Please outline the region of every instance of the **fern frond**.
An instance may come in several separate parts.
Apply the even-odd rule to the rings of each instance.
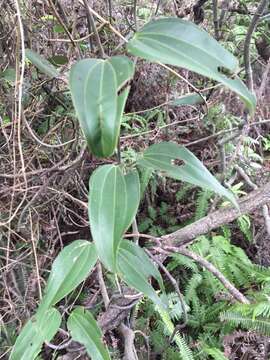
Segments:
[[[185,183],[186,184],[182,184],[181,188],[176,194],[176,198],[177,202],[180,202],[184,200],[187,195],[189,191],[190,190],[194,187],[193,185]]]
[[[174,337],[173,340],[176,344],[178,347],[180,355],[182,360],[194,360],[192,353],[192,352],[186,343],[183,337],[177,332]],[[159,307],[157,307],[157,310],[164,324],[166,334],[167,333],[169,337],[173,334],[175,328],[173,323],[172,322],[168,313]]]
[[[211,198],[212,194],[212,192],[208,190],[200,190],[198,196],[196,200],[195,221],[196,221],[205,216],[207,212],[210,198]]]
[[[221,321],[223,321],[227,322],[232,325],[236,326],[240,326],[248,330],[253,330],[261,334],[268,336],[270,336],[270,319],[264,318],[265,319],[259,318],[253,319],[252,317],[244,316],[239,313],[235,312],[228,311],[223,313],[222,313],[220,317]]]
[[[215,360],[228,360],[228,358],[226,357],[222,351],[217,348],[215,348],[203,347],[203,351],[208,355],[209,355]]]
[[[187,286],[185,290],[185,302],[186,300],[187,304],[190,304],[191,300],[195,298],[193,297],[198,297],[197,293],[196,291],[198,287],[202,282],[203,278],[202,277],[199,273],[195,273],[191,278],[189,281]]]
[[[194,272],[198,272],[198,268],[195,262],[191,259],[186,257],[186,256],[179,254],[174,254],[170,255],[171,260],[172,259],[167,266],[167,268],[170,272],[171,271],[180,266],[186,268],[184,269],[190,270]]]

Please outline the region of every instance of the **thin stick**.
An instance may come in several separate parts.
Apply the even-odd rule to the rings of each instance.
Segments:
[[[269,0],[261,0],[248,28],[247,33],[244,44],[244,62],[248,88],[253,92],[254,92],[254,88],[252,72],[250,57],[250,45],[252,37],[258,23],[258,22],[264,11],[269,2]]]
[[[33,252],[35,264],[37,281],[38,286],[39,296],[40,302],[42,299],[42,293],[40,279],[39,270],[38,257],[37,259],[36,245],[34,237],[33,225],[31,212],[29,209],[29,217],[31,233],[31,239]]]
[[[177,252],[192,259],[198,263],[212,273],[223,285],[234,298],[238,301],[245,304],[249,304],[250,303],[248,299],[226,279],[222,273],[212,264],[197,254],[194,253],[186,249],[180,249],[173,247],[169,247],[165,249],[173,252]]]
[[[101,263],[99,262],[98,261],[97,267],[98,279],[100,287],[103,300],[104,301],[105,309],[107,309],[110,303],[110,301],[107,290],[105,282],[103,276]]]
[[[88,15],[91,26],[91,30],[92,28],[95,35],[98,46],[100,52],[100,56],[105,59],[106,55],[103,48],[100,38],[99,33],[97,30],[94,19],[92,14],[91,9],[88,4],[87,1],[88,0],[83,0],[84,5]]]
[[[66,25],[63,21],[60,15],[59,15],[57,10],[52,0],[49,0],[49,2],[55,16],[63,28],[70,40],[74,47],[76,48],[76,45],[71,34],[68,29]]]

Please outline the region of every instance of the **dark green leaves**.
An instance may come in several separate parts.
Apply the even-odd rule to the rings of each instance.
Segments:
[[[96,262],[97,258],[96,250],[94,244],[84,240],[77,240],[63,249],[56,258],[52,266],[52,268],[45,291],[45,295],[39,308],[39,312],[55,304],[77,287],[90,273]]]
[[[185,68],[215,80],[223,84],[239,95],[243,100],[249,109],[253,111],[256,104],[256,99],[248,90],[241,80],[236,75],[238,68],[238,63],[235,57],[225,49],[214,39],[206,32],[194,24],[185,20],[174,18],[163,18],[146,24],[128,43],[128,49],[133,55],[141,57],[148,60],[164,63]],[[233,75],[231,78],[225,75],[223,69],[228,71]]]
[[[52,308],[44,312],[33,317],[26,323],[17,339],[10,355],[9,360],[34,360],[40,351],[43,343],[52,339],[60,326],[61,320],[61,315],[57,310]]]
[[[92,360],[110,360],[110,357],[108,351],[101,341],[102,337],[102,333],[96,322],[94,318],[90,312],[81,307],[77,307],[71,314],[68,320],[67,325],[73,339],[84,345],[86,349],[88,354]]]
[[[233,204],[237,206],[236,200],[231,192],[223,187],[216,179],[194,155],[189,150],[184,147],[171,142],[164,142],[152,145],[144,152],[142,158],[138,160],[139,165],[156,170],[164,172],[166,176],[193,184],[212,191],[229,199]],[[175,165],[175,160],[179,160],[185,163],[182,165]]]
[[[124,281],[130,286],[136,289],[141,292],[148,297],[159,306],[164,307],[164,305],[153,288],[149,283],[148,280],[149,277],[154,277],[158,281],[160,288],[164,291],[163,281],[161,276],[159,272],[155,266],[144,251],[143,249],[131,242],[126,240],[123,240],[120,245],[117,262],[118,270],[119,274]]]
[[[128,58],[118,56],[107,60],[95,59],[87,59],[77,62],[72,68],[70,72],[69,83],[74,106],[89,147],[93,154],[99,157],[106,157],[112,155],[115,149],[119,135],[121,119],[129,89],[125,89],[122,93],[118,94],[128,80],[132,78],[134,71],[134,67],[132,62]]]
[[[140,191],[139,178],[136,171],[124,176],[119,166],[109,165],[104,165],[97,169],[91,176],[89,186],[90,190],[89,201],[89,218],[92,235],[95,242],[97,251],[100,259],[105,266],[111,271],[115,271],[116,260],[116,256],[121,239],[124,233],[130,225],[135,216],[138,208],[140,197]]]

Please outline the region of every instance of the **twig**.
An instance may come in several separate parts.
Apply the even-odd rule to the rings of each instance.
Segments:
[[[217,0],[212,0],[213,17],[213,19],[215,35],[216,40],[220,39],[219,38],[219,28],[218,11],[218,4]]]
[[[102,297],[104,302],[105,308],[106,309],[108,308],[110,301],[107,290],[106,285],[103,278],[102,267],[100,262],[98,262],[97,267],[98,278],[99,284],[101,291]]]
[[[128,327],[123,323],[120,324],[119,329],[124,339],[124,355],[123,360],[138,360],[138,357],[135,349],[134,344],[135,335],[133,330]]]
[[[132,229],[134,236],[134,241],[137,245],[138,244],[140,236],[137,224],[136,217],[135,217],[132,223]]]
[[[194,253],[186,249],[180,249],[173,247],[166,247],[166,250],[169,250],[175,252],[179,252],[179,253],[192,259],[198,263],[209,271],[218,279],[234,298],[240,302],[245,304],[249,304],[250,303],[248,299],[237,289],[232,285],[216,267],[212,264],[197,254]]]
[[[252,19],[248,28],[244,44],[244,62],[248,88],[253,92],[254,92],[254,88],[252,72],[250,57],[250,46],[253,33],[255,30],[261,15],[262,15],[266,7],[269,2],[269,0],[261,0],[255,13]]]
[[[167,269],[162,263],[162,262],[152,255],[150,251],[146,249],[144,249],[147,254],[153,259],[153,261],[157,263],[158,265],[166,275],[169,280],[173,286],[178,296],[181,306],[183,313],[183,323],[178,325],[177,326],[178,329],[182,329],[182,328],[186,327],[188,319],[186,308],[183,297],[179,288],[178,284],[176,280],[170,273]],[[170,341],[171,343],[176,332],[174,332],[173,336],[171,336]]]
[[[57,10],[52,0],[48,0],[55,16],[63,28],[70,40],[74,47],[75,48],[76,48],[76,44],[73,39],[71,34],[68,29],[66,25],[63,21],[60,15],[59,15]]]
[[[91,30],[92,28],[95,35],[98,46],[100,52],[100,56],[103,58],[106,58],[106,55],[103,48],[100,38],[99,33],[96,27],[94,19],[92,13],[91,9],[88,4],[87,0],[83,0],[84,5],[88,15],[91,26]]]

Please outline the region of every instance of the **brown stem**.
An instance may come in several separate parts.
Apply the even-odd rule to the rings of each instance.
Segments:
[[[237,301],[242,302],[240,303],[248,304],[250,303],[248,299],[228,281],[220,271],[212,264],[203,258],[196,254],[186,249],[184,249],[178,250],[180,249],[173,247],[168,248],[168,249],[174,252],[179,252],[179,253],[192,259],[198,263],[212,273],[223,285]]]
[[[247,81],[247,85],[249,89],[253,92],[254,91],[253,84],[252,70],[251,66],[250,55],[250,45],[252,37],[253,34],[255,30],[259,20],[269,2],[269,0],[261,0],[255,13],[250,23],[245,40],[244,47],[244,63]]]

